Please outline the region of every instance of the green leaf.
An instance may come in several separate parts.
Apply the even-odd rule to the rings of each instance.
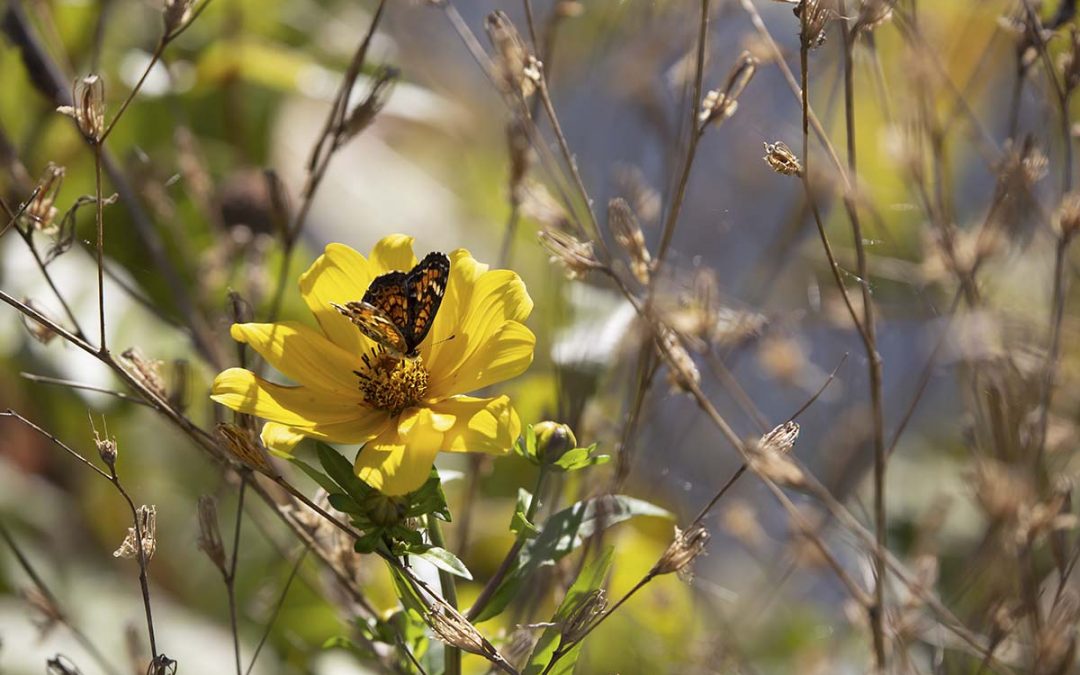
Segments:
[[[325,474],[321,472],[302,460],[294,456],[286,458],[293,464],[297,466],[325,490],[329,493],[335,493],[340,491],[340,487]]]
[[[377,658],[375,652],[365,646],[356,643],[344,636],[335,636],[326,640],[322,645],[322,649],[327,650],[337,648],[347,650],[360,660],[368,660]]]
[[[406,511],[406,517],[416,517],[431,514],[444,521],[449,522],[451,517],[442,488],[439,472],[433,467],[427,481],[417,490],[408,495],[409,505]]]
[[[613,547],[608,547],[581,572],[567,593],[551,621],[553,625],[546,628],[533,651],[522,675],[538,675],[544,672],[560,642],[561,625],[576,608],[585,596],[602,585],[610,568],[613,557]],[[549,675],[569,675],[574,669],[583,644],[579,643],[566,652],[552,668],[546,671]]]
[[[648,516],[675,519],[669,511],[648,502],[623,495],[609,495],[579,502],[551,516],[544,524],[539,535],[525,544],[513,566],[493,595],[492,599],[476,619],[478,623],[498,615],[511,602],[525,580],[536,568],[553,564],[580,546],[589,537],[598,531],[622,522],[636,516]]]
[[[436,567],[451,574],[461,577],[467,580],[473,580],[472,575],[462,561],[449,551],[440,547],[425,545],[407,547],[406,551],[410,554],[425,560],[429,562]]]
[[[532,538],[536,536],[540,533],[540,529],[528,520],[527,513],[532,500],[532,495],[526,490],[519,488],[517,502],[510,526],[510,530],[520,538]]]
[[[379,546],[383,544],[384,531],[380,528],[376,528],[367,531],[354,542],[354,550],[359,553],[364,554],[372,553],[377,550]]]
[[[354,472],[353,463],[348,461],[343,455],[325,443],[316,442],[316,450],[320,463],[330,477],[341,488],[335,492],[342,490],[359,503],[363,503],[363,498],[374,492],[372,488],[358,478]]]
[[[522,435],[517,441],[514,446],[515,453],[523,457],[533,463],[539,465],[540,462],[537,456],[537,441],[534,426],[529,423],[526,427]]]
[[[553,465],[556,469],[564,472],[568,472],[582,469],[590,466],[604,464],[610,461],[610,455],[602,455],[592,456],[597,447],[595,443],[585,448],[575,448],[568,451],[561,456]]]

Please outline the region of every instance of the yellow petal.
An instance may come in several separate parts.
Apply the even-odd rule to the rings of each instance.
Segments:
[[[277,370],[297,383],[350,398],[359,397],[357,376],[352,372],[359,366],[359,355],[350,354],[330,341],[316,330],[295,322],[282,322],[271,324],[233,324],[230,331],[233,339],[248,344]]]
[[[465,396],[457,396],[440,401],[431,405],[433,412],[455,417],[457,423],[445,433],[442,450],[453,452],[482,452],[494,454],[504,454],[510,450],[521,432],[521,421],[506,395],[495,398],[477,398]]]
[[[318,425],[311,428],[292,427],[274,422],[267,422],[262,429],[261,438],[265,446],[278,452],[291,453],[293,447],[306,437],[331,443],[350,444],[360,444],[365,443],[376,437],[390,426],[388,415],[381,411],[370,410],[361,416],[344,422]]]
[[[532,362],[535,346],[535,335],[525,326],[515,321],[506,321],[480,344],[478,349],[469,355],[449,373],[431,368],[428,395],[433,398],[469,393],[490,385],[515,377],[525,371]]]
[[[424,408],[413,408],[404,413],[397,427],[390,426],[376,438],[365,445],[357,455],[354,465],[357,476],[367,484],[389,496],[402,495],[418,489],[427,479],[443,440],[444,433],[437,428],[445,425],[447,420],[444,415],[436,415]]]
[[[293,448],[305,438],[304,434],[294,428],[275,422],[266,422],[263,427],[260,436],[263,445],[269,449],[281,453],[291,454]]]
[[[299,279],[299,284],[301,295],[327,337],[349,354],[357,355],[366,353],[370,346],[369,342],[351,321],[334,309],[331,303],[343,304],[361,299],[374,276],[373,266],[358,252],[343,244],[332,243],[326,247],[325,251]]]
[[[395,234],[384,237],[374,245],[370,257],[370,262],[376,269],[376,275],[396,270],[408,271],[417,264],[417,259],[413,252],[412,244],[415,238],[405,235]]]
[[[476,262],[466,250],[460,249],[451,255],[451,271],[446,294],[435,320],[431,335],[421,348],[425,364],[436,380],[450,377],[495,334],[509,321],[523,322],[531,312],[533,304],[521,279],[516,273],[508,270],[487,270],[486,266]],[[445,391],[435,386],[436,396],[463,392],[463,390]]]
[[[347,421],[367,414],[371,409],[362,403],[359,393],[351,398],[340,397],[326,391],[306,386],[287,387],[269,382],[242,368],[230,368],[218,374],[213,383],[211,399],[233,410],[296,427],[309,428],[322,424],[329,424]]]

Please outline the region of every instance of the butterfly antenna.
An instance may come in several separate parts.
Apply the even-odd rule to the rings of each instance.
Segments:
[[[456,334],[453,334],[443,339],[436,342],[433,342],[432,345],[433,346],[447,342],[451,341],[452,340],[456,337]]]

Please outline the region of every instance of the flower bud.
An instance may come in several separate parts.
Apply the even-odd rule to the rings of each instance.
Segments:
[[[535,425],[534,430],[536,437],[537,459],[542,463],[548,464],[556,462],[564,454],[569,450],[577,447],[577,440],[572,430],[568,425],[549,421],[545,421]]]
[[[378,526],[387,527],[401,523],[408,506],[407,501],[400,497],[387,496],[377,491],[372,491],[364,500],[362,506],[364,512],[373,523]]]

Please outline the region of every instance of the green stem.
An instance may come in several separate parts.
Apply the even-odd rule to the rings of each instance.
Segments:
[[[455,579],[453,575],[440,569],[438,572],[443,598],[455,611],[458,607],[458,603]],[[444,669],[445,675],[461,675],[461,649],[447,645],[444,648]],[[441,548],[445,548],[445,543],[438,519],[430,513],[427,517],[428,533],[432,544]]]

